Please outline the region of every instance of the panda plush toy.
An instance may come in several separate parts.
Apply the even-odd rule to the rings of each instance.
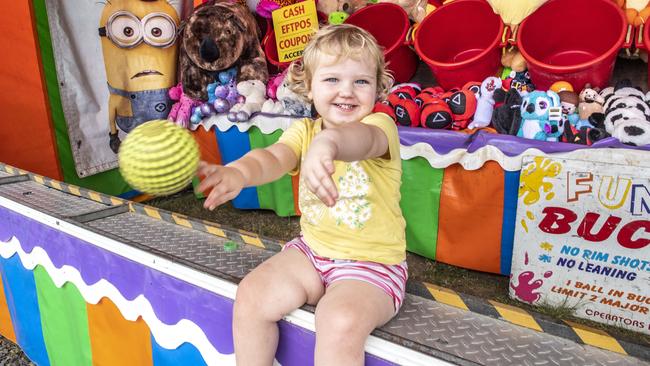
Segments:
[[[638,88],[633,86],[629,80],[622,80],[613,88],[607,88],[600,92],[605,101],[603,107],[604,113],[594,113],[589,117],[589,121],[597,128],[593,132],[599,136],[591,136],[594,141],[605,137],[612,136],[625,144],[639,146],[650,144],[650,106],[648,102],[650,101],[650,93],[645,94]]]

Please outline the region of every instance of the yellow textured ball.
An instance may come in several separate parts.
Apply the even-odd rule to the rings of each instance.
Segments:
[[[173,194],[183,189],[190,183],[196,172],[199,161],[199,151],[197,143],[188,131],[166,120],[152,120],[137,127],[130,132],[120,146],[118,157],[119,169],[126,182],[134,188],[144,193],[160,196]]]

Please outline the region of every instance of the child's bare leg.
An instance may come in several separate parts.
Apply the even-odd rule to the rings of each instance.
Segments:
[[[364,346],[367,338],[373,330],[389,321],[394,316],[394,307],[392,298],[377,286],[359,280],[341,280],[332,284],[319,302],[316,309],[316,337],[315,366],[342,365],[364,365]]]
[[[233,334],[237,366],[258,365],[271,365],[275,355],[278,339],[278,328],[276,323],[285,315],[306,303],[315,304],[325,291],[319,276],[311,263],[299,250],[288,248],[269,259],[257,267],[242,280],[238,287],[234,308],[233,323]]]

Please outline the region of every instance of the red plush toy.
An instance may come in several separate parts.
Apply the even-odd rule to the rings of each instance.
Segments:
[[[398,124],[404,126],[417,127],[420,123],[420,110],[417,104],[413,100],[407,99],[401,99],[393,106],[396,119],[395,119]]]
[[[453,121],[451,128],[455,130],[461,130],[467,128],[476,110],[477,101],[476,97],[472,91],[465,89],[452,93],[447,102],[453,115]]]
[[[453,123],[452,113],[446,102],[439,98],[434,98],[424,105],[421,112],[420,119],[420,123],[422,127],[434,129],[444,129],[449,127]]]

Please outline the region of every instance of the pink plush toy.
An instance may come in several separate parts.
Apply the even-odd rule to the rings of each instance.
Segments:
[[[172,100],[176,101],[173,105],[167,118],[180,126],[186,128],[188,127],[193,108],[199,105],[200,103],[190,98],[183,93],[181,82],[177,84],[177,85],[169,89],[169,95]]]
[[[275,75],[270,78],[267,84],[267,94],[268,98],[275,100],[277,100],[277,95],[276,95],[278,87],[281,85],[286,76],[287,71],[286,68],[283,72]]]

